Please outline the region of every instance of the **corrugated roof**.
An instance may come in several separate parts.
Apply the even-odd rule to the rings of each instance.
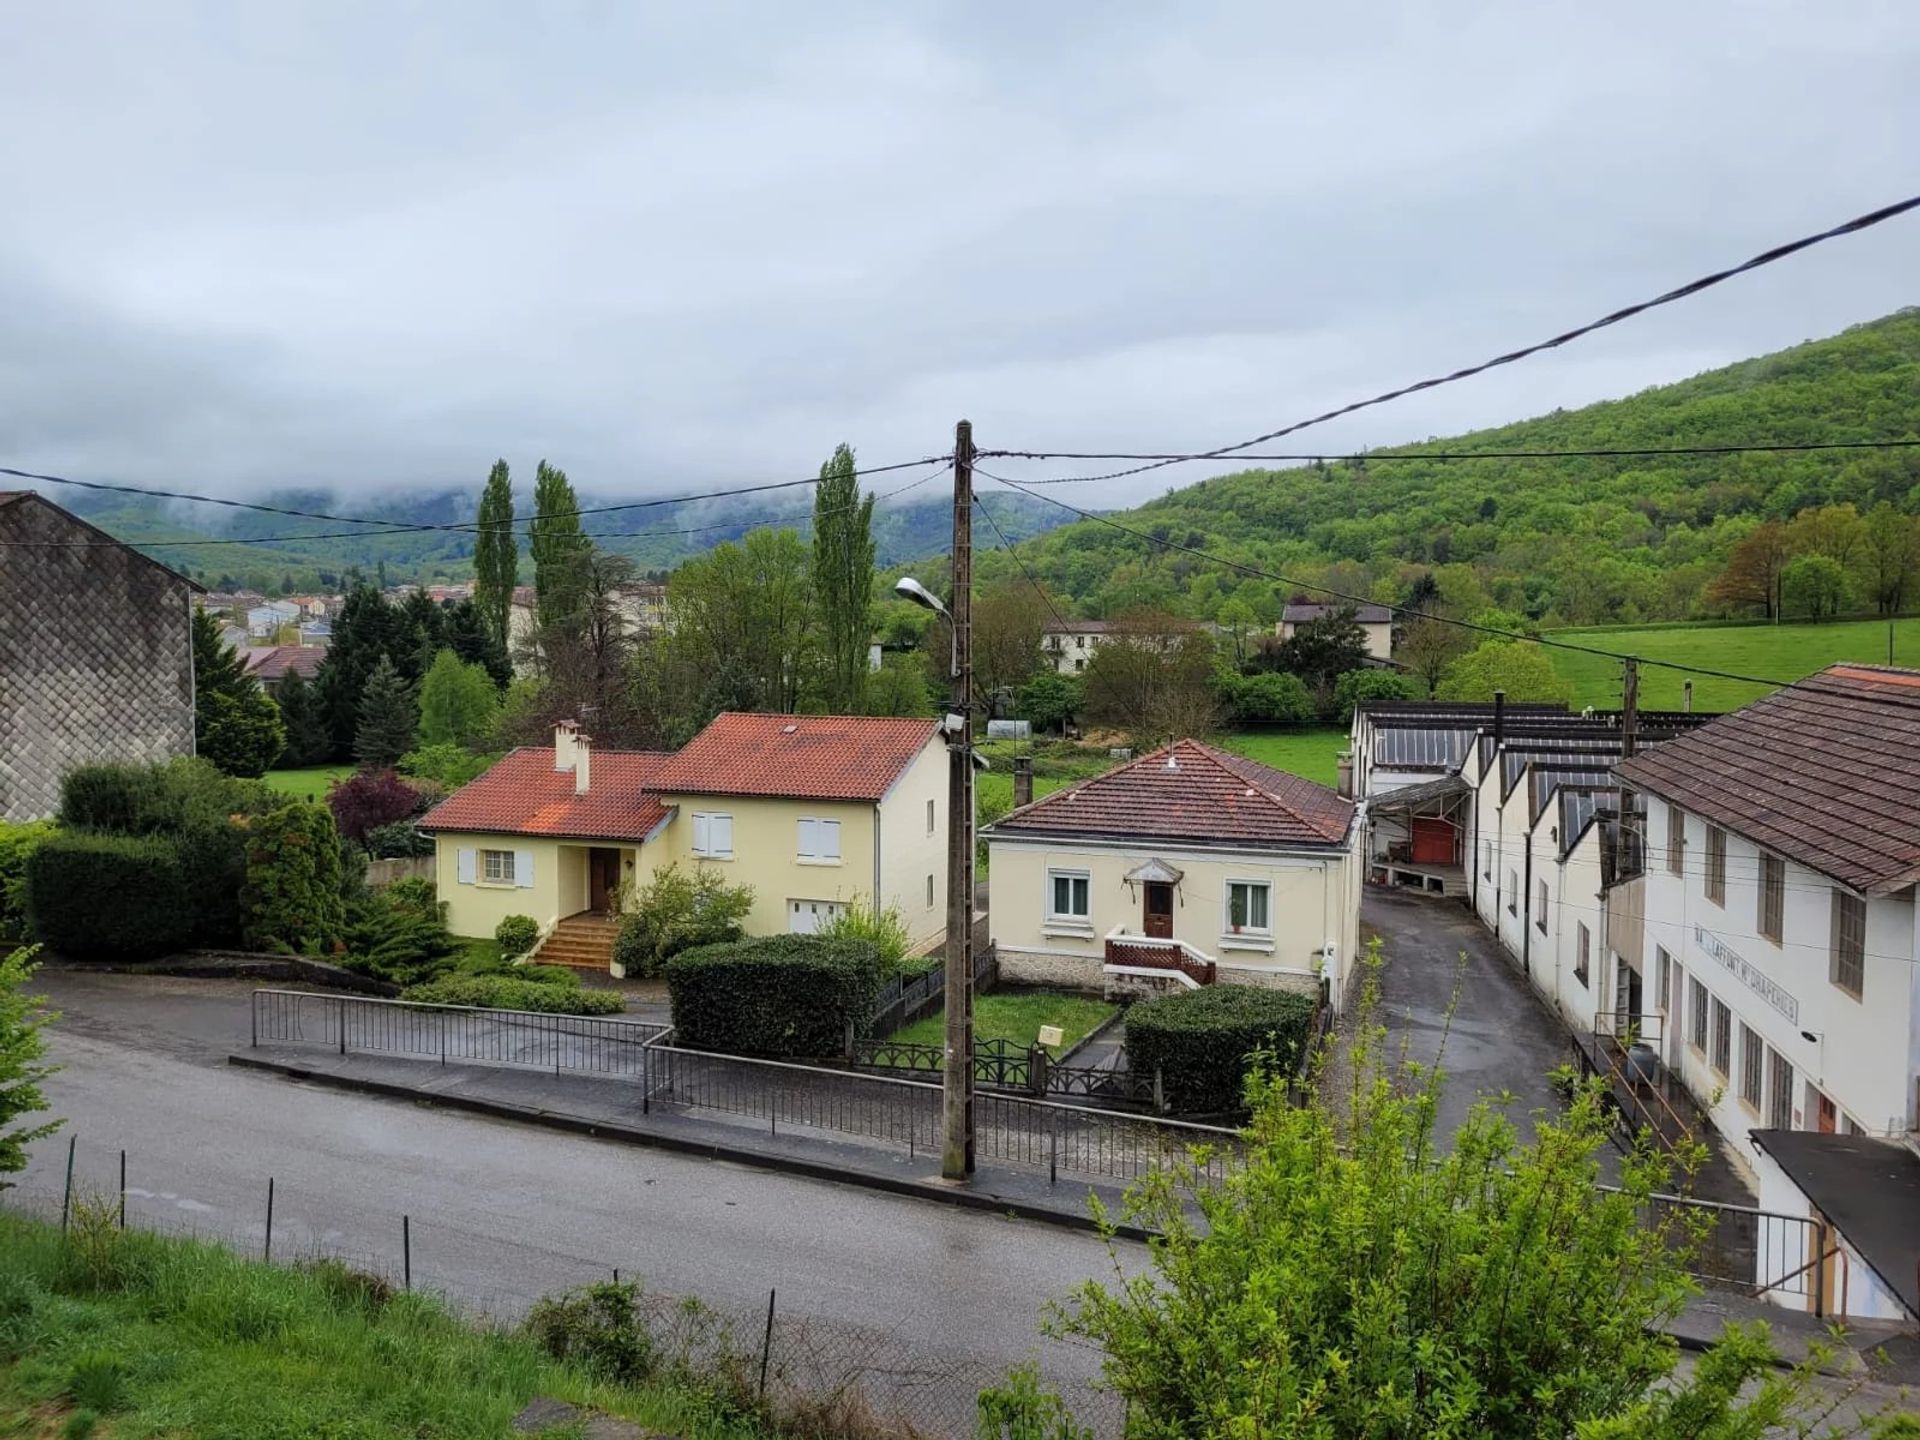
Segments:
[[[1330,788],[1186,738],[1080,784],[1066,788],[1013,812],[987,829],[987,833],[1225,844],[1238,842],[1260,847],[1343,844],[1356,808]]]
[[[1866,895],[1887,894],[1920,880],[1920,671],[1843,663],[1829,668],[1618,766],[1619,774],[1635,785]]]
[[[549,837],[638,841],[650,833],[669,812],[649,782],[671,756],[655,752],[593,751],[589,757],[589,793],[576,795],[574,773],[555,771],[552,747],[530,747],[512,751],[474,781],[461,788],[422,818],[421,826],[429,831],[519,834]]]
[[[737,713],[722,713],[664,765],[652,784],[665,794],[712,794],[878,802],[938,731],[935,721],[925,719]]]

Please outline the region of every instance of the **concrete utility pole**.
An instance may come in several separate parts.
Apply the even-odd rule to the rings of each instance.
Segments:
[[[970,421],[960,420],[955,430],[950,609],[953,647],[948,743],[950,759],[948,897],[944,970],[945,1034],[943,1077],[943,1177],[951,1181],[967,1181],[974,1171],[973,980],[972,909],[974,894],[974,792],[971,741],[971,525],[973,446]]]

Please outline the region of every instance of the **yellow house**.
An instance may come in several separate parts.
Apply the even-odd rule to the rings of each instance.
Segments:
[[[753,887],[747,933],[813,932],[836,912],[874,902],[897,909],[920,949],[931,949],[944,938],[947,751],[932,720],[723,713],[677,754],[598,750],[568,722],[556,727],[555,746],[518,749],[430,812],[422,826],[435,835],[438,890],[454,934],[484,937],[507,915],[528,914],[542,927],[542,961],[600,967],[609,962],[620,892],[668,864],[722,868],[728,883]]]
[[[1002,979],[1129,993],[1223,983],[1257,984],[1312,993],[1326,981],[1334,1006],[1343,1004],[1355,967],[1362,867],[1354,805],[1331,789],[1188,739],[1017,809],[982,832],[989,845],[991,884],[990,925]]]

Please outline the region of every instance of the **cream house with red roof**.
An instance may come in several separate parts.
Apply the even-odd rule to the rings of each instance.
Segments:
[[[1004,979],[1124,992],[1240,982],[1313,992],[1327,979],[1336,1006],[1342,1003],[1354,972],[1362,868],[1355,806],[1331,789],[1187,738],[1021,808],[982,831],[990,849],[990,926]]]
[[[529,914],[548,936],[539,956],[560,963],[601,966],[608,960],[620,893],[669,864],[720,868],[728,883],[752,886],[755,901],[745,923],[749,933],[812,932],[838,912],[874,901],[896,908],[920,949],[934,948],[944,936],[947,754],[933,720],[730,713],[719,716],[677,754],[599,750],[570,723],[557,727],[554,746],[517,749],[430,812],[421,823],[436,839],[438,892],[454,934],[485,937],[508,915]]]

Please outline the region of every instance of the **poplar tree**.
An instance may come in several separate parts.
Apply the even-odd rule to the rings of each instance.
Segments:
[[[871,527],[874,497],[861,495],[853,451],[842,443],[821,469],[815,496],[812,569],[824,655],[824,696],[829,712],[857,713],[866,679],[870,638],[869,612],[875,553]]]
[[[511,606],[518,575],[518,545],[512,527],[514,517],[510,472],[507,462],[502,459],[495,461],[484,488],[477,517],[479,529],[474,552],[475,586],[474,601],[496,646],[504,653],[508,642]]]
[[[538,464],[534,494],[534,513],[529,526],[529,548],[534,561],[539,626],[545,630],[577,622],[586,589],[584,567],[592,547],[583,533],[574,490],[565,472],[542,461]]]

